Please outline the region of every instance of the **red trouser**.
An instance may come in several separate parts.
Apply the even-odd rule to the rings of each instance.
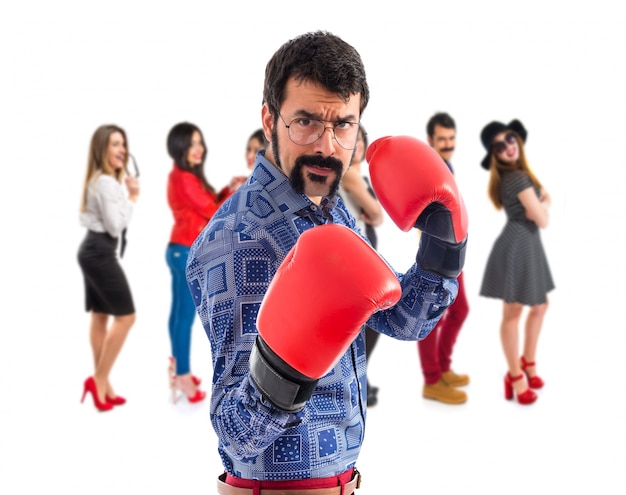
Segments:
[[[456,300],[444,313],[438,323],[428,336],[417,343],[425,383],[434,384],[440,379],[443,372],[449,371],[451,366],[453,349],[462,326],[469,312],[469,306],[465,291],[463,273],[458,276],[458,294]]]

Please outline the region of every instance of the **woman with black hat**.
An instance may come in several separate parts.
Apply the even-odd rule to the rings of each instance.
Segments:
[[[479,295],[503,300],[503,316],[500,330],[503,349],[509,370],[504,378],[505,398],[509,400],[516,396],[519,404],[532,404],[538,398],[534,390],[543,387],[543,380],[537,375],[535,361],[538,339],[548,305],[547,293],[555,288],[538,229],[548,226],[550,197],[529,167],[524,150],[527,131],[518,119],[505,124],[494,121],[485,126],[481,133],[481,141],[488,152],[480,165],[490,173],[488,194],[497,211],[504,208],[507,219],[505,226],[495,242],[488,259]],[[524,345],[521,357],[519,351],[519,323],[525,306],[529,307],[525,325]]]

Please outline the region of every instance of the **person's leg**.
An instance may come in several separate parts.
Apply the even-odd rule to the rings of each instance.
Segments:
[[[92,311],[91,315],[90,334],[90,342],[92,350],[94,362],[94,372],[97,368],[107,331],[107,326],[109,315]]]
[[[377,331],[374,330],[370,327],[366,325],[366,358],[369,364],[369,360],[377,343],[378,339],[380,335]]]
[[[433,385],[441,378],[441,371],[438,357],[439,357],[438,347],[439,335],[439,330],[442,325],[445,318],[447,318],[445,312],[444,314],[437,324],[426,338],[417,342],[418,351],[425,384]]]
[[[166,251],[166,262],[170,271],[171,277],[171,298],[170,311],[168,321],[168,330],[170,342],[170,352],[173,359],[175,352],[174,348],[175,334],[175,329],[177,314],[176,310],[177,300],[177,293],[175,280],[176,278],[175,270],[176,272],[176,245],[168,244]],[[172,360],[173,365],[172,369],[172,373],[175,373],[175,364]]]
[[[96,380],[95,372],[97,372],[103,349],[107,333],[107,327],[109,315],[92,311],[91,315],[90,334],[90,341],[94,362],[94,379],[96,382],[98,393],[98,398],[101,403],[105,402],[106,385],[106,381]]]
[[[542,328],[543,322],[548,306],[548,301],[544,304],[531,306],[526,320],[523,353],[522,355],[528,364],[536,362],[536,354],[540,332]],[[527,366],[525,371],[532,377],[536,375],[536,368],[533,364],[532,366]]]
[[[185,271],[189,249],[180,245],[169,245],[168,250],[168,262],[172,276],[172,301],[169,322],[170,335],[172,339],[172,353],[175,360],[175,375],[183,375],[190,374],[190,354],[192,329],[196,313],[196,309],[187,283]]]
[[[442,373],[450,371],[451,367],[453,350],[459,334],[469,312],[469,304],[466,296],[463,272],[458,276],[458,294],[454,303],[446,310],[445,319],[440,326],[439,331],[439,343],[438,347],[439,357],[439,365]]]
[[[508,372],[512,378],[522,374],[519,356],[519,323],[524,305],[517,303],[508,303],[504,302],[502,319],[500,331],[502,346],[507,364]],[[517,395],[522,393],[527,389],[526,380],[518,380],[512,383]]]
[[[133,312],[133,314],[121,316],[114,316],[113,322],[104,339],[100,355],[93,378],[96,383],[101,400],[104,399],[104,395],[116,396],[109,382],[109,376],[116,359],[125,341],[129,331],[135,321],[136,316]]]
[[[371,356],[375,347],[380,336],[378,332],[374,330],[370,327],[366,325],[365,332],[366,352],[366,356],[367,366],[369,367]],[[377,397],[378,387],[371,385],[368,377],[367,382],[367,402],[369,406],[376,405],[377,401]]]
[[[464,391],[460,390],[449,384],[443,379],[438,356],[439,356],[438,347],[440,336],[440,329],[445,322],[445,312],[442,318],[428,336],[417,343],[424,380],[423,390],[422,394],[424,398],[436,400],[449,404],[461,404],[467,401],[467,395]]]

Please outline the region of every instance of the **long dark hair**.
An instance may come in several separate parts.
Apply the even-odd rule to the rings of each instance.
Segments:
[[[214,188],[210,185],[205,176],[204,169],[205,161],[208,151],[203,135],[199,127],[194,124],[187,122],[181,122],[172,127],[167,138],[167,146],[168,152],[177,167],[183,170],[191,173],[200,179],[205,190],[215,193]],[[191,146],[192,138],[194,132],[199,132],[204,150],[201,162],[193,167],[187,162],[187,153]]]

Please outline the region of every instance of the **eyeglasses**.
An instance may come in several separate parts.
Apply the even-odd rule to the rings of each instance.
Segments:
[[[498,141],[493,143],[493,149],[496,154],[499,154],[503,152],[507,149],[508,145],[511,145],[517,142],[514,132],[510,132],[505,135],[504,140]]]
[[[359,123],[355,122],[337,121],[339,122],[325,121],[303,117],[299,117],[292,120],[288,126],[280,113],[279,115],[288,131],[289,138],[295,145],[306,146],[312,144],[321,138],[326,129],[332,129],[334,138],[341,147],[347,150],[352,150],[356,148],[356,140],[359,129]],[[325,126],[326,122],[332,124],[332,126]]]
[[[132,162],[133,174],[130,173],[128,167],[125,168],[126,174],[133,177],[138,178],[139,176],[139,170],[135,159],[133,155],[129,153],[128,154],[129,159],[130,157],[130,162]]]

